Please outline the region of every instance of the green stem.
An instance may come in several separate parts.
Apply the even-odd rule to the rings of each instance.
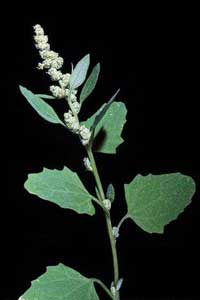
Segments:
[[[112,300],[113,298],[113,296],[109,289],[108,289],[104,283],[100,280],[95,278],[91,278],[91,280],[94,280],[92,281],[100,285],[103,289],[109,296]]]
[[[106,208],[105,207],[102,202],[92,195],[91,196],[93,201],[97,203],[104,211],[107,215],[108,213],[108,212]]]
[[[94,197],[93,196],[93,200],[99,204],[103,209],[106,220],[107,228],[110,242],[112,253],[113,263],[114,281],[114,285],[116,288],[119,278],[119,268],[117,252],[115,239],[113,235],[111,219],[110,212],[104,207],[103,207],[102,203],[105,198],[105,196],[104,192],[100,178],[96,164],[92,150],[90,145],[85,147],[91,164],[92,170],[96,183],[99,193],[99,201]],[[109,295],[111,296],[113,300],[120,300],[120,296],[119,291],[116,291],[116,292],[115,296],[112,296],[112,295],[108,289],[100,283],[102,281],[97,280],[99,284],[103,287],[105,291],[109,291]],[[73,108],[71,101],[71,91],[70,91],[68,99],[68,103],[71,110],[74,116],[79,123],[78,115],[77,117],[77,115]]]
[[[108,211],[106,215],[106,212],[105,215],[107,227],[110,243],[112,252],[113,264],[114,280],[114,284],[115,288],[119,279],[119,269],[118,258],[117,254],[116,243],[115,239],[113,235],[111,219],[110,213]],[[86,147],[87,153],[90,160],[91,165],[93,170],[93,173],[96,183],[100,196],[100,199],[98,200],[103,201],[105,198],[105,196],[100,178],[96,164],[93,153],[91,149],[91,147]],[[115,294],[114,300],[119,300],[120,298],[119,291],[116,291],[116,296]]]
[[[112,251],[113,260],[114,274],[114,282],[115,286],[116,286],[119,279],[119,271],[118,258],[117,254],[116,245],[115,239],[113,235],[111,219],[110,216],[104,216],[106,217],[106,221],[107,225],[108,233],[110,241],[110,243]]]
[[[103,201],[105,199],[105,195],[103,189],[100,178],[97,168],[96,164],[91,147],[87,148],[89,147],[86,148],[89,159],[93,170],[93,174],[95,179],[98,190],[100,194],[101,199],[99,200]]]
[[[120,228],[124,222],[125,220],[129,218],[129,216],[127,213],[121,220],[118,225],[117,227],[119,231],[120,229]]]

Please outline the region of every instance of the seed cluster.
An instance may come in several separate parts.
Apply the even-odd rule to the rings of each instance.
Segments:
[[[45,70],[46,72],[50,77],[52,81],[57,81],[59,85],[55,86],[55,85],[50,86],[50,90],[53,96],[56,98],[60,99],[66,97],[66,89],[69,84],[70,78],[70,74],[68,73],[64,74],[59,70],[62,68],[64,61],[62,57],[60,57],[58,53],[54,51],[50,50],[50,45],[48,42],[48,36],[44,34],[44,29],[38,24],[34,26],[34,34],[35,32],[34,39],[36,48],[39,50],[40,57],[42,58],[42,62],[38,63],[37,69],[41,70]]]
[[[83,145],[87,145],[90,141],[91,133],[89,129],[84,125],[80,125],[77,115],[80,111],[81,106],[77,99],[77,90],[71,90],[71,92],[69,88],[70,78],[71,74],[67,73],[63,74],[60,69],[62,68],[64,62],[63,58],[59,56],[57,52],[50,50],[50,45],[48,42],[48,36],[44,34],[44,29],[38,24],[34,26],[34,34],[35,32],[34,39],[36,48],[39,50],[40,57],[42,58],[42,62],[39,63],[37,67],[40,70],[45,70],[48,75],[49,75],[51,80],[58,83],[58,85],[51,85],[50,90],[52,94],[56,99],[60,99],[65,98],[70,102],[70,108],[71,108],[68,112],[64,113],[64,121],[68,129],[72,132],[79,135]]]

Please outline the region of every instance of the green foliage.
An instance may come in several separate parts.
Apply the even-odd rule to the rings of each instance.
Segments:
[[[99,137],[102,133],[102,140],[94,150],[97,152],[112,154],[116,153],[116,148],[124,141],[121,137],[121,132],[122,134],[123,127],[126,121],[126,117],[127,111],[125,104],[121,102],[114,102],[109,105],[108,109],[102,117],[98,119],[98,124],[95,129],[94,135],[94,139]],[[102,110],[102,108],[100,108],[94,115],[87,120],[88,121],[82,122],[88,127],[92,127],[94,124],[95,120]],[[102,106],[105,107],[105,105]]]
[[[115,93],[109,101],[101,106],[97,112],[85,121],[80,123],[88,127],[80,126],[79,113],[79,108],[93,91],[98,81],[100,70],[99,62],[93,69],[87,80],[86,78],[90,63],[90,55],[86,54],[75,66],[71,65],[71,74],[68,86],[64,85],[75,94],[70,98],[69,90],[65,93],[69,111],[64,116],[66,125],[61,121],[51,106],[42,99],[56,99],[52,95],[34,94],[24,87],[20,86],[20,90],[23,95],[40,116],[51,123],[60,124],[66,127],[74,133],[81,139],[87,153],[86,168],[93,173],[95,181],[95,189],[97,198],[91,195],[86,189],[77,174],[66,167],[61,170],[50,170],[45,168],[39,173],[29,174],[24,186],[28,192],[58,205],[63,208],[71,209],[80,214],[94,215],[95,211],[92,201],[93,199],[103,210],[105,215],[108,233],[112,252],[114,277],[110,290],[100,280],[86,278],[76,271],[61,264],[47,268],[47,272],[32,282],[31,287],[21,296],[19,300],[99,300],[94,285],[94,281],[100,285],[111,299],[116,300],[120,298],[120,288],[123,280],[119,278],[119,270],[116,243],[121,226],[128,217],[145,231],[151,233],[163,233],[165,225],[177,218],[190,202],[195,190],[195,184],[192,178],[179,173],[160,175],[136,176],[129,184],[125,184],[125,193],[128,210],[127,214],[122,218],[117,227],[112,224],[110,207],[115,198],[115,190],[113,185],[109,183],[105,197],[103,188],[92,150],[102,153],[115,154],[117,148],[123,141],[121,135],[126,119],[127,110],[124,102],[114,102],[119,90]],[[63,73],[59,70],[62,64],[62,59],[57,58],[57,54],[51,51],[46,50],[39,53],[45,63],[39,67],[46,71],[56,65],[53,71],[57,79],[62,78]],[[38,49],[49,49],[49,44],[45,45],[46,36],[44,36],[42,27],[38,24],[34,26],[36,45]],[[86,81],[80,94],[80,106],[77,102],[76,90]],[[51,57],[46,61],[43,57]],[[59,82],[64,90],[63,84]]]
[[[90,94],[91,94],[95,87],[98,80],[99,75],[100,71],[100,64],[98,63],[93,69],[90,75],[84,85],[80,95],[80,103],[83,103]]]
[[[49,105],[38,96],[34,94],[30,91],[24,87],[20,86],[20,90],[22,94],[27,100],[29,103],[36,111],[41,117],[48,121],[52,123],[64,125],[62,121],[59,118],[51,106]]]
[[[107,189],[106,198],[110,200],[112,203],[114,201],[115,197],[115,190],[113,185],[111,184],[109,184]]]
[[[42,172],[39,173],[29,174],[26,182],[25,183],[25,187],[28,192],[37,196],[45,200],[48,200],[55,203],[61,207],[71,209],[79,213],[93,215],[95,211],[91,201],[92,197],[85,188],[79,178],[77,174],[66,167],[62,170],[51,170],[44,168]]]
[[[98,124],[102,119],[108,110],[115,99],[120,90],[118,90],[112,97],[109,101],[109,102],[104,104],[99,110],[95,116],[90,130],[93,131],[95,131],[96,127]]]
[[[147,176],[137,175],[131,183],[125,185],[125,191],[128,208],[128,214],[133,221],[144,230],[150,233],[163,233],[165,225],[178,217],[178,216],[190,202],[195,190],[195,183],[191,177],[178,173],[173,174],[155,175],[150,174]]]
[[[44,99],[57,99],[51,95],[41,94],[36,94],[36,96],[37,96]]]
[[[88,54],[82,58],[77,64],[73,70],[73,71],[70,77],[70,87],[71,89],[75,89],[82,85],[83,82],[85,81],[86,77],[90,62],[90,55]]]
[[[70,268],[63,265],[64,264],[58,264],[60,265],[48,267],[46,273],[41,276],[32,282],[31,287],[22,295],[20,299],[25,300],[84,300],[100,300],[95,290],[94,284],[92,279],[86,278],[76,271]]]

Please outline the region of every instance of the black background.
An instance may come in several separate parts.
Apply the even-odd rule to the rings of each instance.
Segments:
[[[58,52],[65,60],[65,71],[69,71],[71,62],[76,63],[85,53],[90,53],[92,65],[101,62],[101,75],[95,93],[86,101],[80,117],[85,118],[93,113],[120,87],[121,91],[117,99],[125,102],[128,109],[127,121],[123,133],[124,143],[118,148],[117,155],[96,154],[96,158],[105,188],[111,181],[116,188],[117,197],[113,206],[113,223],[117,224],[126,211],[123,192],[123,184],[131,181],[136,174],[181,172],[193,177],[198,188],[192,203],[178,219],[166,227],[164,235],[148,235],[129,220],[123,225],[118,246],[120,265],[120,274],[124,279],[121,298],[158,299],[170,298],[177,299],[197,299],[199,294],[199,226],[200,206],[199,180],[200,176],[198,139],[199,135],[198,108],[199,97],[196,93],[197,82],[194,75],[195,63],[192,39],[187,29],[187,21],[181,27],[179,21],[173,25],[150,22],[120,23],[116,17],[112,25],[104,27],[104,15],[98,30],[92,21],[89,27],[79,21],[71,30],[66,18],[47,16],[40,17],[28,16],[13,19],[11,34],[11,44],[9,58],[11,65],[8,71],[8,77],[3,79],[4,101],[7,116],[2,128],[5,139],[5,155],[2,155],[2,164],[6,163],[6,183],[3,187],[7,208],[3,212],[3,247],[2,263],[6,261],[4,274],[3,299],[17,299],[29,287],[30,281],[44,273],[46,265],[54,265],[61,262],[79,271],[86,276],[99,277],[109,285],[112,279],[112,268],[110,252],[103,215],[97,207],[97,214],[93,217],[77,214],[70,210],[63,210],[57,206],[27,193],[23,188],[28,173],[40,172],[43,167],[61,169],[65,165],[79,173],[85,184],[92,190],[92,180],[91,175],[84,171],[82,160],[85,154],[77,139],[61,127],[48,123],[37,115],[19,92],[18,85],[22,85],[36,93],[48,93],[49,79],[43,72],[36,70],[39,57],[33,44],[32,33],[32,26],[37,23],[41,23],[49,37],[52,49]],[[60,115],[63,110],[64,103],[53,104]]]

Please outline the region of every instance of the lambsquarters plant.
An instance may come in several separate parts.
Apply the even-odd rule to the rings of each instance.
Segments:
[[[100,64],[95,65],[87,79],[90,62],[90,54],[84,56],[69,73],[62,73],[61,69],[64,62],[62,57],[50,49],[47,36],[40,25],[34,25],[34,41],[42,60],[37,68],[46,72],[54,83],[50,88],[51,95],[35,94],[20,85],[20,91],[37,113],[47,121],[62,125],[77,137],[85,149],[86,156],[83,160],[86,170],[93,174],[96,194],[91,194],[83,184],[77,173],[66,167],[61,170],[52,170],[45,168],[39,173],[29,174],[25,186],[27,191],[45,200],[51,201],[63,208],[73,210],[80,214],[87,214],[91,216],[95,214],[95,209],[92,202],[97,203],[104,213],[111,248],[113,263],[113,280],[108,288],[100,279],[86,277],[75,270],[62,264],[47,267],[46,273],[32,281],[31,287],[21,296],[19,300],[100,300],[95,289],[96,284],[100,285],[110,299],[120,300],[120,292],[123,282],[122,275],[119,271],[118,258],[116,245],[122,223],[129,218],[145,231],[151,233],[163,233],[165,225],[176,218],[191,201],[195,190],[195,183],[191,177],[178,173],[158,175],[150,174],[146,176],[138,175],[130,182],[124,185],[125,197],[127,205],[127,212],[118,225],[111,223],[111,210],[112,204],[115,199],[115,190],[112,183],[105,189],[100,178],[93,151],[111,154],[116,153],[116,149],[123,141],[121,135],[126,119],[127,110],[124,103],[116,101],[119,89],[108,102],[103,104],[97,112],[86,120],[79,120],[79,113],[85,101],[95,88],[100,73]],[[42,99],[52,99],[52,101],[66,101],[66,108],[62,121],[52,107]],[[98,149],[93,148],[94,143],[102,129],[106,134]]]

